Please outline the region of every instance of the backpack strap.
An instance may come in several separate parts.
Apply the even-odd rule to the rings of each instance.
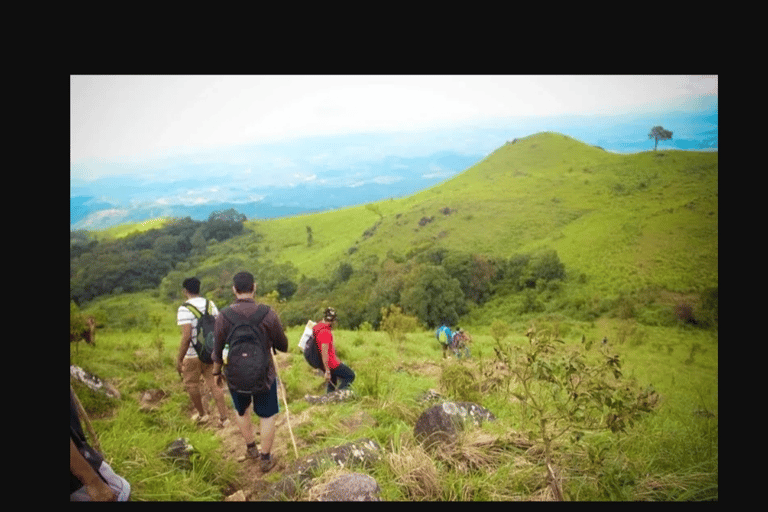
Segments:
[[[212,314],[212,310],[210,306],[210,302],[206,297],[205,301],[205,305],[202,312],[194,306],[189,302],[185,302],[182,306],[187,307],[193,314],[195,316],[199,319],[203,316],[204,312],[207,312],[208,314]]]
[[[197,308],[190,303],[188,301],[181,305],[187,308],[195,317],[199,319],[202,315],[202,312]],[[206,308],[207,306],[207,298],[206,300]]]

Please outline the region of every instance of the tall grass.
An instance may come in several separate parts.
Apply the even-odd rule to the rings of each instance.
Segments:
[[[353,402],[322,406],[307,404],[303,395],[323,393],[322,378],[313,373],[295,346],[302,329],[289,329],[290,353],[277,355],[280,376],[286,387],[291,418],[300,456],[366,436],[376,440],[384,450],[383,462],[367,471],[379,481],[382,499],[395,501],[486,500],[553,500],[540,444],[532,436],[532,423],[524,420],[524,406],[506,388],[488,385],[482,370],[492,368],[494,339],[488,334],[473,334],[471,361],[443,360],[441,349],[430,332],[410,333],[399,347],[383,332],[337,331],[336,336],[340,358],[357,372],[354,388],[359,398]],[[626,377],[654,386],[662,396],[662,406],[622,434],[587,432],[580,438],[563,438],[553,447],[565,500],[714,500],[718,499],[717,336],[694,328],[650,328],[639,343],[623,342],[612,347],[622,360]],[[104,330],[98,334],[96,346],[72,347],[70,360],[118,385],[123,397],[116,403],[80,387],[75,389],[91,415],[103,449],[114,468],[132,483],[134,501],[218,501],[240,485],[239,467],[222,455],[221,441],[211,430],[199,428],[190,421],[191,405],[173,365],[179,337],[172,326],[152,332]],[[465,431],[455,443],[427,450],[413,436],[413,425],[428,404],[419,399],[430,388],[456,401],[472,397],[495,414],[498,420]],[[537,318],[539,328],[559,328],[567,344],[580,344],[582,335],[597,342],[617,321],[591,323]],[[176,467],[158,456],[172,440],[187,437],[196,450],[191,471]],[[169,394],[154,411],[141,411],[137,404],[142,390],[160,388]],[[528,344],[518,324],[501,342]],[[292,460],[292,451],[286,447],[281,456]],[[277,434],[287,440],[284,429]]]

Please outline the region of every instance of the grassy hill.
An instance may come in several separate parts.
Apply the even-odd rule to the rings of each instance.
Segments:
[[[655,151],[627,155],[610,153],[557,133],[539,133],[503,146],[453,179],[408,197],[310,215],[251,222],[247,225],[262,235],[273,259],[291,261],[306,277],[322,277],[344,260],[359,268],[374,255],[381,261],[388,253],[407,257],[423,251],[445,248],[500,257],[549,249],[556,250],[571,280],[589,289],[589,294],[616,295],[642,289],[692,294],[718,284],[718,154],[705,152]],[[313,245],[307,246],[307,226],[313,231]]]

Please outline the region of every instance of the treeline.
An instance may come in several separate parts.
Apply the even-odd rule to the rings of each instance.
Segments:
[[[366,324],[375,329],[379,328],[384,310],[395,304],[406,314],[417,318],[423,325],[432,328],[444,323],[453,325],[474,306],[482,305],[495,295],[533,291],[537,294],[554,291],[566,277],[565,267],[553,250],[533,255],[523,254],[505,258],[491,258],[485,255],[456,252],[445,249],[423,252],[408,259],[391,253],[381,261],[374,256],[359,268],[354,268],[349,262],[341,262],[326,280],[302,278],[292,298],[279,305],[281,317],[287,325],[300,325],[317,316],[319,310],[326,305],[332,305],[343,314],[338,319],[343,328],[357,328]]]
[[[245,217],[233,210],[212,213],[207,221],[195,221],[188,217],[172,221],[164,227],[134,234],[114,240],[98,241],[87,231],[73,231],[70,235],[70,300],[78,304],[89,301],[101,295],[126,292],[134,292],[158,287],[164,277],[180,263],[186,261],[195,253],[203,254],[211,240],[223,241],[241,234]]]
[[[325,306],[332,305],[342,312],[340,323],[343,328],[356,328],[365,325],[378,329],[382,320],[382,310],[394,305],[426,326],[433,327],[445,322],[453,325],[474,306],[482,305],[495,295],[529,291],[538,296],[542,293],[555,291],[566,277],[565,268],[554,250],[532,255],[523,254],[502,258],[456,252],[445,249],[427,250],[406,256],[390,253],[382,259],[374,256],[354,267],[350,261],[341,261],[323,279],[302,277],[292,262],[275,262],[262,250],[261,235],[243,229],[243,218],[233,211],[226,215],[216,211],[206,222],[193,221],[189,218],[179,219],[159,228],[118,239],[99,242],[85,231],[72,232],[70,248],[70,299],[79,305],[102,295],[156,289],[163,300],[178,301],[183,279],[194,275],[201,280],[203,293],[218,304],[231,302],[231,275],[246,268],[255,275],[258,285],[258,295],[278,309],[286,326],[303,325],[309,318],[316,318]],[[212,244],[213,239],[221,242],[238,237],[223,244]]]

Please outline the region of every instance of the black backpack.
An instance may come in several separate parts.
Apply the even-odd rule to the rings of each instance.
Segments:
[[[209,364],[213,364],[212,356],[214,341],[214,336],[215,316],[212,315],[209,301],[206,299],[205,307],[203,312],[201,312],[189,302],[182,304],[189,309],[197,319],[197,333],[196,338],[192,340],[193,347],[197,353],[200,360],[205,363]]]
[[[314,332],[307,341],[304,348],[304,358],[311,367],[325,371],[325,368],[322,362],[322,358],[317,343]]]
[[[225,368],[225,376],[230,389],[243,393],[264,393],[269,390],[268,373],[271,359],[269,341],[262,339],[257,327],[269,311],[269,306],[262,305],[249,317],[243,316],[228,307],[220,311],[232,324],[226,343],[229,345],[228,362]]]

